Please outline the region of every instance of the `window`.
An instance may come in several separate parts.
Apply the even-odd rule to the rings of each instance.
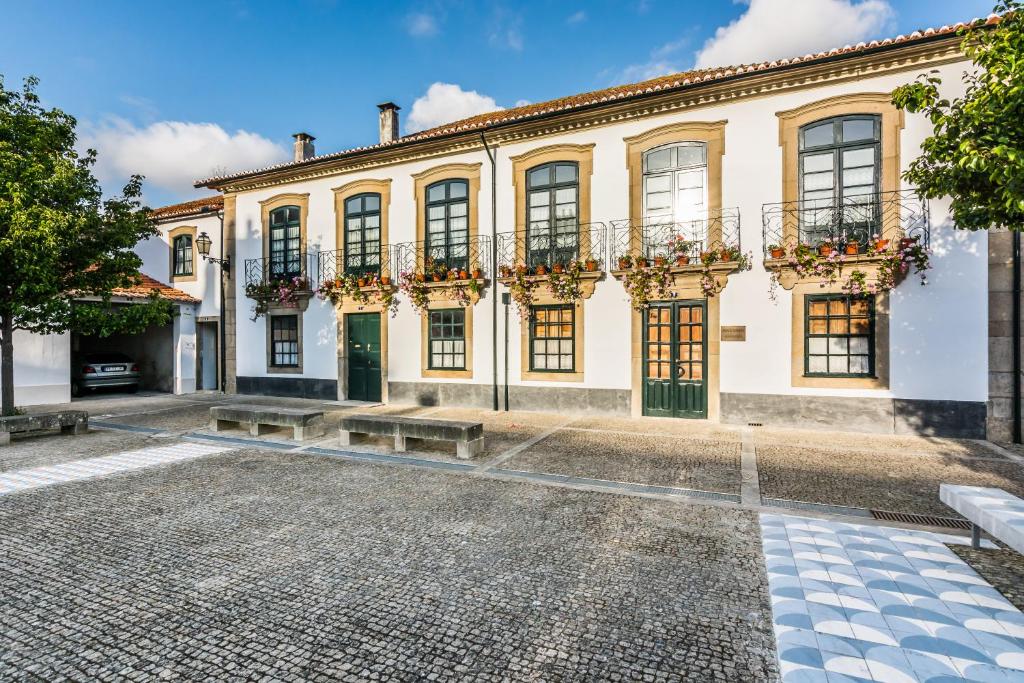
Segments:
[[[579,193],[578,164],[574,162],[553,162],[527,170],[527,209],[526,244],[528,265],[532,267],[541,264],[550,266],[556,263],[567,263],[578,258],[578,213]]]
[[[295,277],[302,275],[300,210],[298,206],[285,206],[273,210],[270,214],[270,266],[269,273],[271,279],[277,279]]]
[[[193,275],[193,248],[192,237],[189,235],[179,235],[173,239],[173,273],[175,277]]]
[[[299,367],[299,348],[298,315],[284,315],[282,316],[271,316],[270,320],[271,328],[271,367]]]
[[[425,253],[430,263],[443,263],[449,268],[469,269],[468,248],[469,231],[468,220],[468,181],[459,179],[436,182],[426,188],[426,210]]]
[[[574,314],[575,310],[573,305],[534,306],[531,311],[530,328],[530,371],[555,372],[573,372],[575,368],[574,357],[575,328]]]
[[[347,274],[361,275],[367,273],[380,273],[381,237],[381,195],[374,193],[364,193],[345,199],[345,235],[344,246],[345,270]]]
[[[433,369],[465,369],[466,365],[465,313],[464,309],[445,309],[429,311],[429,359],[428,368]]]
[[[644,216],[653,222],[680,222],[706,219],[707,206],[707,168],[706,145],[700,142],[688,142],[659,147],[646,152],[643,159],[644,205]]]
[[[805,376],[874,377],[874,297],[853,297],[845,295],[807,295],[805,299]]]
[[[878,227],[879,206],[880,116],[854,115],[837,117],[808,124],[799,129],[799,165],[801,242],[816,244],[827,238],[839,241],[857,240],[865,245]]]

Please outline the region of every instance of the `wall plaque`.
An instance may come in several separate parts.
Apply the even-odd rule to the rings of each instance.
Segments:
[[[721,326],[721,341],[746,341],[746,326]]]

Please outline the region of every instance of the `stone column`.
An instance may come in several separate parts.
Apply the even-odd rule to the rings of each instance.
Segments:
[[[1013,434],[1013,341],[1012,318],[1013,287],[1012,276],[1012,234],[1007,230],[990,230],[988,234],[988,283],[989,287],[988,328],[988,376],[989,396],[987,406],[987,436],[991,441],[1011,442]]]

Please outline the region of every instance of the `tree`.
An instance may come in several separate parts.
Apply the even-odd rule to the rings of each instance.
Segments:
[[[6,90],[0,75],[0,416],[14,413],[13,336],[15,329],[44,334],[77,330],[105,334],[139,331],[150,324],[165,324],[171,319],[172,305],[153,296],[146,303],[118,309],[111,306],[112,289],[136,284],[141,260],[132,250],[138,241],[157,233],[140,201],[143,178],[134,175],[117,198],[103,200],[101,189],[91,170],[97,158],[94,149],[80,155],[76,150],[75,119],[61,110],[43,108],[35,91],[39,81],[27,78],[21,91]]]
[[[916,82],[899,87],[893,93],[893,105],[908,111],[926,113],[934,127],[934,133],[922,143],[922,155],[912,162],[904,177],[927,198],[952,197],[951,213],[957,227],[974,230],[1002,227],[1019,230],[1024,222],[1024,58],[1024,8],[1018,0],[1001,0],[994,10],[999,18],[979,21],[965,30],[961,48],[979,69],[964,75],[965,95],[951,100],[939,96],[940,78],[932,74],[922,75]]]

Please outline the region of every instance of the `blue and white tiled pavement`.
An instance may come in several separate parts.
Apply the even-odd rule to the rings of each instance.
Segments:
[[[1024,683],[1024,615],[943,544],[943,536],[926,532],[846,523],[776,514],[761,514],[761,527],[782,683],[853,683],[865,681],[900,683],[943,683],[966,680]]]

